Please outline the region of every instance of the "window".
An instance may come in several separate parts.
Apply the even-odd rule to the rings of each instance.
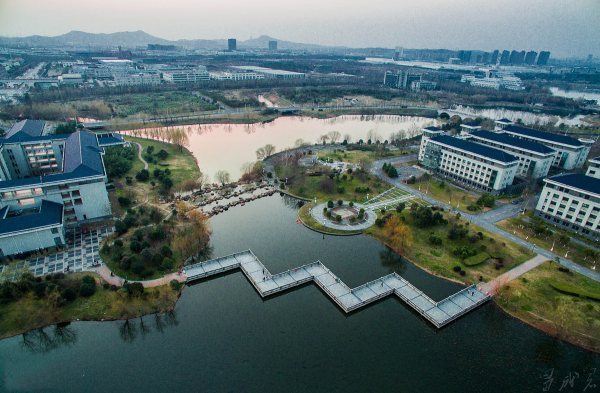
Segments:
[[[27,199],[22,199],[18,201],[18,205],[21,206],[27,206],[31,205],[35,203],[35,199],[33,198],[25,198]]]
[[[51,231],[52,234],[57,234],[58,232],[58,228],[52,228]]]
[[[75,199],[74,202],[75,205],[82,205],[82,199]]]

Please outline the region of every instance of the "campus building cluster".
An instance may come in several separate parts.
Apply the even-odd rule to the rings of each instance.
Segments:
[[[467,123],[461,125],[462,131],[458,137],[448,136],[442,129],[435,127],[424,128],[419,154],[419,160],[423,166],[441,175],[472,188],[493,193],[514,192],[524,185],[527,179],[541,179],[546,177],[552,168],[570,170],[583,166],[594,140],[578,139],[515,125],[507,119],[496,120],[497,128],[493,131],[482,130],[479,125]]]
[[[64,245],[66,229],[109,219],[112,215],[106,185],[107,178],[103,160],[104,147],[125,143],[120,135],[111,133],[98,134],[83,130],[68,134],[52,134],[47,124],[42,121],[25,120],[15,124],[0,141],[0,257],[24,253]]]
[[[596,240],[599,238],[600,208],[600,157],[589,160],[589,165],[585,174],[565,173],[548,177],[550,171],[558,172],[582,168],[586,160],[594,141],[582,138],[577,139],[567,136],[537,130],[517,125],[506,119],[496,120],[495,131],[482,130],[479,125],[468,123],[462,124],[460,134],[454,137],[447,135],[445,131],[437,127],[427,127],[422,130],[423,134],[418,159],[422,166],[437,174],[469,188],[494,194],[515,192],[521,190],[528,179],[542,179],[544,186],[536,206],[536,215],[550,223],[576,232]]]

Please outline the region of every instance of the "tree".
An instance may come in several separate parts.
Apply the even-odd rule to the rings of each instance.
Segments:
[[[141,169],[135,176],[137,180],[143,182],[147,181],[150,177],[149,171],[145,169]]]
[[[406,205],[404,202],[401,202],[397,205],[396,210],[399,214],[400,213],[405,209]]]
[[[275,146],[271,144],[268,144],[256,150],[256,155],[258,160],[262,160],[272,155],[276,150]]]
[[[178,147],[180,151],[186,146],[189,144],[189,141],[187,133],[181,128],[176,128],[171,130],[169,134],[170,140],[170,141]]]
[[[319,139],[324,146],[325,144],[329,138],[329,136],[325,134],[319,137]]]
[[[393,249],[401,253],[405,252],[412,242],[412,235],[410,229],[407,225],[402,222],[398,216],[392,216],[384,223],[384,233],[388,242]]]
[[[208,225],[207,218],[204,214],[196,210],[188,212],[187,217],[189,221],[189,224],[183,226],[175,235],[171,243],[172,248],[185,259],[187,259],[198,254],[206,248],[209,240],[211,231]]]
[[[227,171],[223,170],[219,170],[215,175],[216,180],[218,181],[223,185],[224,185],[230,182],[230,175]]]
[[[341,133],[337,131],[332,131],[327,134],[327,135],[331,141],[332,144],[335,144],[341,137]]]

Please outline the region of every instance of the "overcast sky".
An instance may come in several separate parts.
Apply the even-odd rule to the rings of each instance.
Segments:
[[[358,47],[375,46],[387,47],[469,49],[497,49],[551,50],[556,57],[600,55],[600,0],[335,0],[160,0],[0,0],[0,36],[57,35],[76,30],[99,33],[141,30],[166,39],[193,38],[205,39],[235,37],[241,40],[265,34],[279,39],[299,42]]]

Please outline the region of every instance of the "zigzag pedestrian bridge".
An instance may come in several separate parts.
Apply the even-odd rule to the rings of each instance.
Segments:
[[[480,291],[473,285],[462,290],[438,302],[434,301],[413,285],[395,272],[351,289],[319,261],[288,270],[278,274],[271,274],[250,249],[241,252],[184,267],[184,272],[187,277],[186,282],[188,283],[239,268],[254,287],[261,297],[266,297],[312,281],[328,295],[344,312],[349,313],[385,297],[395,295],[397,296],[435,326],[440,328],[470,311],[490,299],[488,295]]]

